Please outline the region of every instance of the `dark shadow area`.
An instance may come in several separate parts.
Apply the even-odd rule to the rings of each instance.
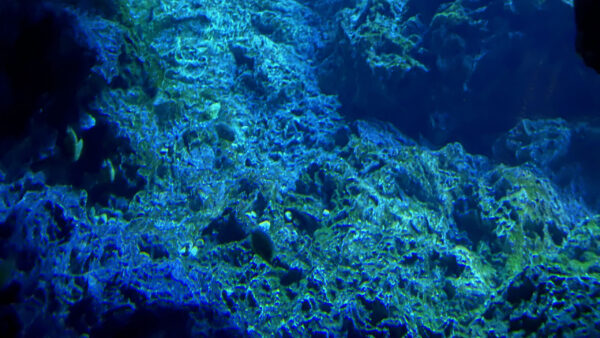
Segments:
[[[576,41],[576,49],[583,59],[587,66],[591,67],[600,73],[600,2],[593,0],[574,0],[575,16],[575,22],[577,30]]]
[[[43,125],[59,129],[77,121],[80,106],[89,98],[80,89],[89,75],[91,68],[95,62],[95,53],[84,45],[77,36],[76,28],[76,18],[66,11],[55,10],[39,1],[3,1],[0,8],[0,99],[2,118],[0,125],[0,137],[2,141],[22,137],[33,128]]]
[[[108,204],[112,195],[130,198],[145,185],[145,180],[137,174],[137,168],[131,160],[133,152],[126,137],[117,137],[117,126],[110,125],[100,116],[87,115],[89,105],[102,91],[108,88],[106,81],[91,71],[98,59],[97,50],[88,45],[89,41],[77,16],[57,1],[4,1],[0,5],[0,147],[5,150],[0,154],[0,165],[10,180],[22,177],[28,170],[45,172],[48,184],[69,184],[88,191],[91,203]],[[111,1],[86,1],[88,5],[102,5],[97,12],[114,15],[115,8]]]

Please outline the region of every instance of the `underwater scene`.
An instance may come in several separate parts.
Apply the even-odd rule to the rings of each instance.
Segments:
[[[2,0],[0,10],[0,337],[600,337],[600,0]]]

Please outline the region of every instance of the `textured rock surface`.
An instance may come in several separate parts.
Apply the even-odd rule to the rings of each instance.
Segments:
[[[433,73],[432,66],[444,69],[462,68],[467,79],[472,69],[456,60],[474,60],[483,47],[468,44],[480,31],[486,11],[475,1],[450,1],[429,14],[415,2],[367,0],[350,5],[336,0],[317,4],[299,1],[130,1],[89,1],[71,6],[54,1],[50,12],[71,15],[67,26],[96,59],[78,93],[87,97],[69,117],[55,124],[41,118],[26,130],[28,138],[0,140],[10,150],[0,155],[0,310],[1,330],[12,336],[149,336],[158,332],[166,336],[470,336],[541,335],[594,336],[600,332],[599,216],[584,203],[583,187],[594,174],[576,175],[596,167],[578,165],[587,157],[580,153],[599,139],[592,124],[555,119],[525,120],[496,140],[495,158],[469,154],[459,142],[432,151],[386,122],[342,119],[339,98],[322,91],[323,68],[335,61],[322,55],[341,34],[345,42],[328,57],[353,55],[367,69],[371,88],[395,89],[387,83]],[[520,2],[506,11],[533,12],[546,1]],[[429,45],[443,49],[437,60],[419,49]],[[379,68],[385,68],[391,79],[383,79]],[[80,156],[75,156],[77,143],[82,147]],[[382,108],[373,103],[373,116]],[[339,76],[340,87],[349,79]]]

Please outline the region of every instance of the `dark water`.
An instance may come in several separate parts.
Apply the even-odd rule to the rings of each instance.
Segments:
[[[600,331],[600,174],[600,94],[600,75],[577,54],[573,3],[567,0],[490,0],[230,1],[6,0],[0,3],[0,331],[2,337],[407,337],[598,336]],[[583,42],[580,24],[579,45],[594,49],[594,38]]]

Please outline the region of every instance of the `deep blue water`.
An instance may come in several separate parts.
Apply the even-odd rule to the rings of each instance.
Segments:
[[[600,335],[600,156],[600,74],[592,68],[600,57],[592,4],[577,15],[590,21],[576,26],[572,0],[397,0],[261,1],[6,0],[0,3],[0,335],[6,337],[470,337],[541,336],[593,337]],[[593,2],[578,0],[578,9]]]

